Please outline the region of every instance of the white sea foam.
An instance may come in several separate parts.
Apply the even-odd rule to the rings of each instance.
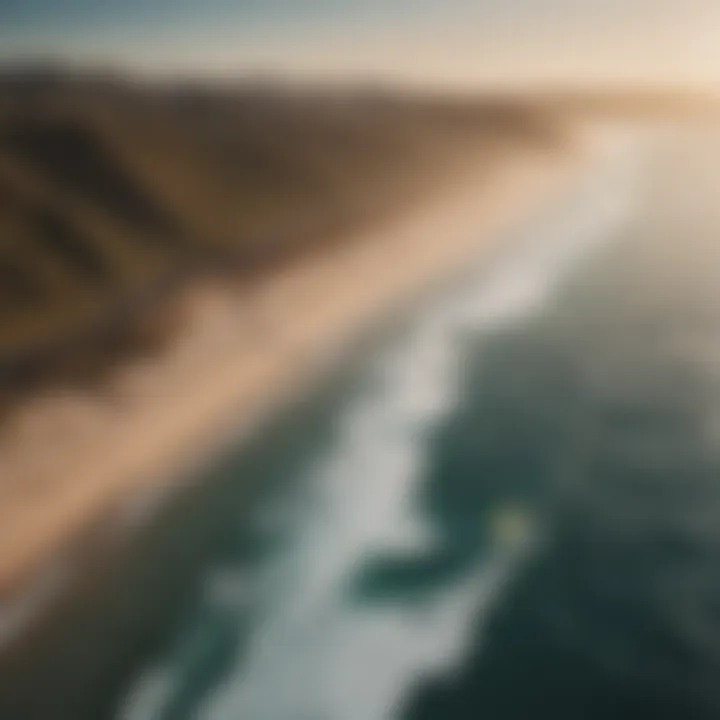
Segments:
[[[260,611],[247,650],[194,716],[209,720],[388,720],[411,683],[428,674],[450,670],[461,662],[479,612],[490,610],[523,554],[501,542],[482,566],[411,607],[398,603],[365,605],[348,600],[348,588],[364,560],[387,552],[421,556],[433,550],[435,529],[419,512],[413,501],[431,460],[427,432],[448,417],[460,400],[464,339],[469,332],[481,338],[483,333],[520,320],[537,311],[558,281],[579,258],[623,222],[632,206],[631,176],[617,163],[609,165],[607,173],[596,173],[570,203],[532,231],[532,241],[518,245],[516,254],[480,283],[467,283],[421,311],[404,339],[376,361],[377,384],[348,404],[339,422],[336,440],[313,465],[306,480],[313,498],[290,545],[265,576],[267,596],[259,601]],[[170,659],[164,669],[151,671],[135,689],[122,714],[123,720],[162,719],[163,700],[171,696],[167,683],[183,686],[183,675]]]

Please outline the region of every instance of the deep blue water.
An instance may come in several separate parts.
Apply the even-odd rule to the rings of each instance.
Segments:
[[[712,136],[693,139],[667,132],[657,142],[629,143],[557,205],[517,232],[496,262],[472,268],[374,336],[341,372],[245,449],[230,453],[171,506],[101,578],[97,589],[62,616],[11,685],[16,717],[139,720],[418,720],[556,718],[712,718],[720,716],[720,316],[717,294],[716,152]]]

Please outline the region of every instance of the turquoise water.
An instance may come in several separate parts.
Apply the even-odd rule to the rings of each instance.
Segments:
[[[250,448],[229,454],[198,484],[176,499],[126,553],[120,554],[85,595],[81,592],[7,683],[8,717],[139,720],[438,720],[461,718],[713,718],[720,710],[716,681],[720,663],[720,405],[720,353],[714,233],[720,226],[715,208],[717,141],[665,133],[655,142],[628,143],[560,202],[515,234],[494,264],[479,264],[374,335],[326,386],[260,435]]]
[[[152,664],[134,681],[119,707],[118,718],[371,718],[392,717],[401,705],[412,683],[462,663],[478,613],[490,613],[500,601],[501,593],[542,541],[542,519],[532,477],[521,478],[522,469],[532,470],[532,459],[517,458],[517,482],[472,488],[468,481],[480,471],[478,460],[454,445],[473,446],[464,429],[485,406],[486,381],[477,375],[497,350],[549,301],[555,285],[626,217],[628,197],[619,191],[598,195],[597,180],[590,187],[578,189],[576,210],[552,212],[534,230],[531,247],[519,237],[516,248],[490,272],[472,273],[412,314],[355,372],[352,380],[336,397],[308,456],[288,469],[292,485],[256,507],[249,528],[244,523],[231,532],[244,550],[249,537],[261,548],[259,559],[223,553],[206,568],[196,602],[164,657]]]

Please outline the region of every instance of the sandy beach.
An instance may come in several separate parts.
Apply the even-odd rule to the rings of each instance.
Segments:
[[[551,153],[524,150],[493,161],[496,166],[489,172],[483,158],[468,160],[467,167],[413,208],[364,230],[335,250],[303,259],[288,270],[241,290],[225,282],[204,281],[188,289],[182,300],[188,311],[185,325],[161,354],[118,367],[107,390],[86,393],[48,392],[28,400],[0,435],[0,594],[11,608],[28,582],[54,564],[79,534],[102,518],[115,518],[114,524],[141,522],[153,498],[164,494],[230,442],[235,443],[278,409],[316,382],[364,328],[406,303],[430,284],[497,247],[503,229],[510,228],[561,192],[590,160],[585,147]]]

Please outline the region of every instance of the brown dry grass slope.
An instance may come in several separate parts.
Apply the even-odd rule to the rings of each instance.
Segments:
[[[0,74],[0,377],[6,393],[40,377],[70,372],[82,375],[142,341],[139,320],[151,304],[199,272],[224,269],[248,280],[280,268],[301,254],[331,248],[343,238],[344,231],[415,198],[438,176],[462,164],[465,155],[481,150],[491,156],[509,144],[532,143],[544,148],[561,137],[555,119],[515,103],[489,103],[393,96],[374,91],[339,93],[255,87],[150,86],[110,78],[36,74],[9,70]]]

